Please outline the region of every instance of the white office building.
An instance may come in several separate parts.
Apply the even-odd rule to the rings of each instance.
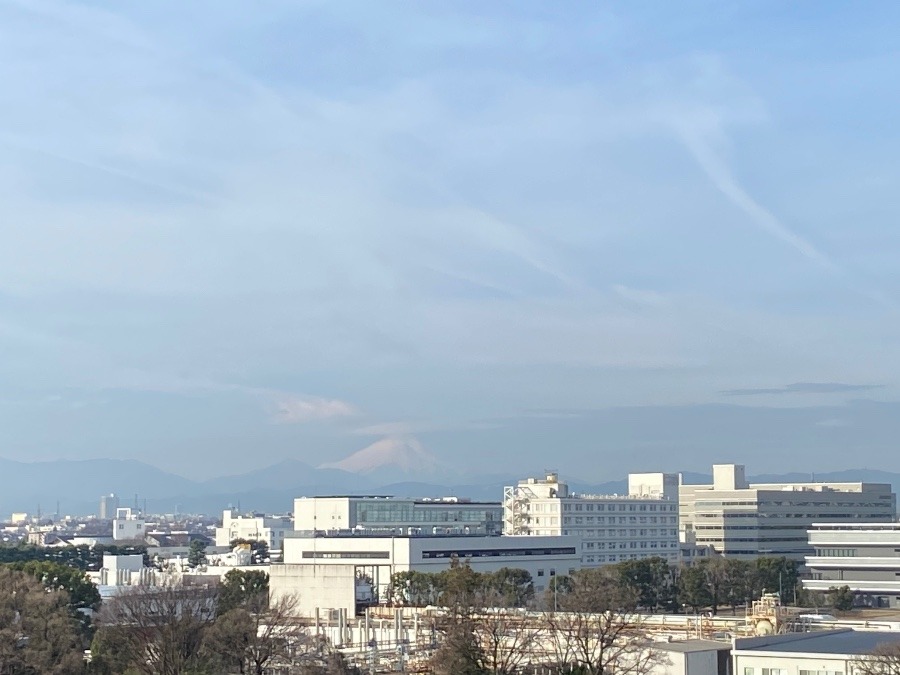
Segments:
[[[392,575],[398,572],[411,571],[434,573],[448,569],[453,559],[464,562],[477,572],[493,572],[505,567],[526,570],[531,574],[536,594],[544,591],[552,577],[558,574],[569,574],[580,568],[579,540],[575,537],[455,536],[374,536],[361,533],[325,536],[294,533],[284,540],[284,563],[272,565],[269,571],[271,597],[275,600],[283,595],[296,595],[299,603],[298,612],[304,616],[314,616],[317,611],[343,610],[348,617],[386,597]]]
[[[118,508],[113,519],[113,530],[112,535],[114,541],[134,541],[143,540],[145,535],[145,521],[141,518],[129,508]]]
[[[598,495],[576,494],[553,472],[543,478],[528,478],[504,490],[504,533],[512,535],[543,536],[574,536],[581,541],[582,567],[588,567],[652,557],[661,557],[674,564],[679,561],[677,474],[632,474],[629,478],[629,495]]]
[[[866,523],[862,524],[814,524],[808,533],[808,541],[814,552],[806,557],[806,564],[811,577],[803,580],[803,587],[809,590],[826,592],[833,587],[847,586],[853,591],[859,604],[872,607],[900,607],[900,523]]]
[[[242,515],[230,509],[223,510],[222,525],[215,528],[215,546],[220,547],[230,547],[232,541],[238,539],[250,541],[260,541],[266,543],[270,551],[281,551],[285,535],[293,530],[293,519],[289,516],[267,516],[258,514]]]
[[[710,545],[720,554],[741,559],[754,559],[760,556],[786,556],[800,562],[813,552],[807,538],[807,531],[815,522],[857,523],[894,521],[896,512],[896,498],[889,484],[857,482],[839,483],[800,483],[748,484],[743,465],[725,464],[713,466],[713,483],[704,485],[681,485],[679,489],[680,528],[684,531],[684,540],[690,538],[699,545]]]
[[[297,498],[294,503],[294,530],[300,532],[320,532],[361,531],[432,535],[498,535],[502,533],[503,520],[502,506],[496,502],[477,502],[455,497],[432,499],[398,499],[386,496],[321,496]]]

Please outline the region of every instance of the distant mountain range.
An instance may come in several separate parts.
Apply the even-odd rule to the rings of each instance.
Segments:
[[[148,511],[157,512],[217,513],[231,505],[246,511],[290,512],[295,497],[334,494],[373,494],[403,497],[432,497],[453,495],[478,500],[501,501],[504,485],[514,484],[522,475],[467,477],[428,470],[426,476],[405,474],[401,469],[365,464],[366,472],[356,473],[339,468],[314,467],[296,460],[287,460],[271,466],[241,474],[220,477],[204,481],[194,481],[162,470],[140,461],[106,459],[25,463],[0,459],[0,519],[14,511],[55,513],[58,501],[61,514],[97,514],[101,495],[116,492],[123,506],[147,503]],[[769,474],[750,477],[750,482],[805,482],[812,481],[845,482],[860,481],[890,483],[895,492],[900,492],[900,473],[865,469],[814,474]],[[627,480],[590,484],[569,479],[570,487],[577,492],[602,494],[627,493]],[[686,483],[711,482],[711,476],[695,473],[683,473]],[[414,468],[421,468],[421,459],[417,456]]]

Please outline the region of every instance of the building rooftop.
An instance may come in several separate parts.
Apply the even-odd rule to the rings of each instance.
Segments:
[[[499,501],[474,501],[464,497],[444,496],[446,497],[424,497],[418,498],[398,497],[391,495],[336,494],[330,495],[301,496],[295,499],[308,500],[318,499],[362,499],[385,500],[412,502],[422,505],[476,505],[495,506],[499,507],[503,504]]]
[[[713,651],[722,651],[731,650],[732,646],[730,642],[723,642],[710,640],[696,639],[690,639],[668,642],[658,642],[654,643],[654,648],[664,651],[687,653]]]
[[[869,631],[845,629],[841,630],[779,636],[771,641],[750,639],[751,645],[742,646],[739,639],[735,646],[735,650],[770,652],[853,655],[867,655],[872,653],[877,646],[886,643],[900,643],[900,633],[880,631]],[[759,641],[761,644],[751,644]]]
[[[456,532],[441,532],[437,534],[430,532],[408,532],[406,528],[385,529],[381,528],[350,530],[346,529],[338,530],[301,530],[289,531],[285,533],[285,538],[295,539],[314,538],[365,538],[400,539],[415,538],[429,539],[452,538],[468,539],[475,538],[500,538],[501,534],[487,534],[483,532],[472,533]],[[510,536],[503,536],[504,540],[509,540]]]

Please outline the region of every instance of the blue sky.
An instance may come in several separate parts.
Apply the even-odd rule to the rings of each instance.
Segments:
[[[703,470],[714,460],[745,462],[751,472],[877,467],[897,470],[900,285],[896,34],[900,5],[766,2],[618,3],[32,2],[0,0],[0,455],[13,459],[136,457],[192,477],[215,476],[293,457],[314,465],[337,461],[371,444],[421,447],[441,461],[488,473],[553,469],[591,479],[618,478],[630,469]]]

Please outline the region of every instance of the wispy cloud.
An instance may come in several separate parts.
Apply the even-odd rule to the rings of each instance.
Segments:
[[[338,419],[350,417],[359,413],[353,406],[342,400],[313,397],[305,397],[281,395],[275,404],[276,408],[273,418],[277,423],[292,424]]]
[[[724,157],[724,148],[728,139],[725,129],[725,122],[718,113],[701,107],[692,114],[674,114],[668,121],[679,139],[717,190],[748,217],[757,228],[785,244],[814,264],[831,274],[843,279],[845,284],[855,292],[886,308],[896,309],[897,305],[884,291],[863,282],[851,275],[845,267],[809,239],[798,233],[780,218],[756,199],[737,179],[731,167]]]
[[[779,395],[784,394],[827,394],[856,392],[876,390],[884,387],[884,384],[852,384],[835,382],[817,383],[808,383],[793,383],[782,387],[764,388],[745,388],[726,390],[719,393],[728,396]]]

